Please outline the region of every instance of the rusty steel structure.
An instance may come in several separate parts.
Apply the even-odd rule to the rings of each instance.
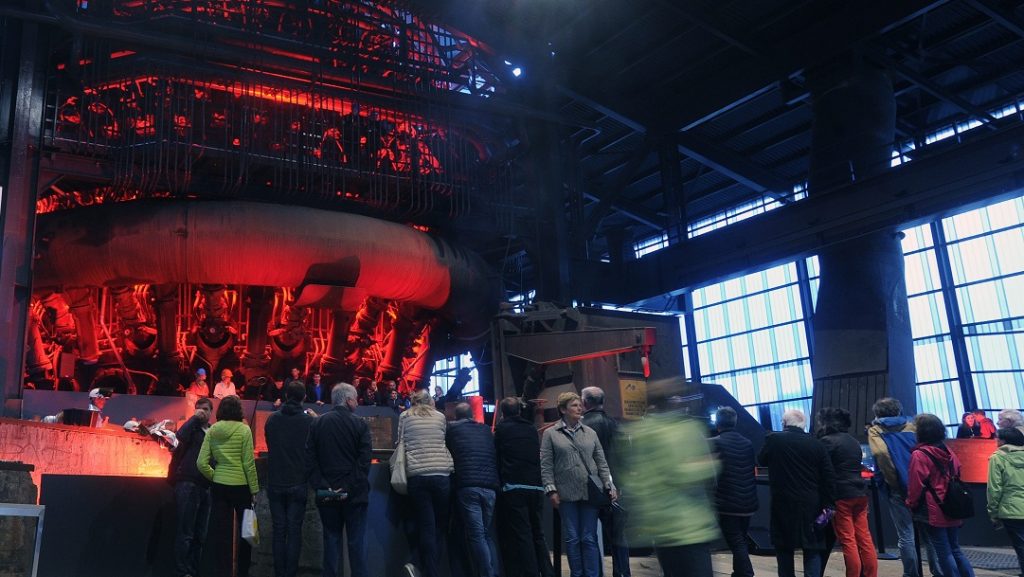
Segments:
[[[39,12],[22,14],[60,31],[47,45],[32,303],[26,350],[25,378],[37,388],[107,385],[124,392],[173,394],[200,367],[215,375],[232,368],[241,389],[252,392],[294,368],[336,379],[396,380],[404,390],[427,384],[432,361],[486,341],[487,323],[499,297],[484,261],[448,238],[459,219],[480,218],[510,194],[510,160],[504,147],[515,124],[487,101],[504,90],[488,47],[473,38],[425,20],[400,3],[355,0],[215,2],[204,0],[94,0],[87,3],[46,0]]]

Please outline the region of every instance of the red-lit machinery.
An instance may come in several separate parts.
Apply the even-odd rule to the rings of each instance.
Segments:
[[[281,378],[290,368],[327,373],[327,378],[397,380],[406,388],[423,384],[435,359],[481,343],[497,298],[485,265],[470,251],[444,238],[461,218],[474,218],[508,187],[510,163],[491,154],[507,140],[507,119],[477,111],[501,88],[486,47],[464,35],[424,21],[398,3],[351,1],[47,0],[42,7],[68,35],[51,54],[39,195],[33,305],[26,366],[27,379],[39,388],[60,386],[61,377],[74,377],[80,388],[105,384],[126,392],[171,392],[196,368],[236,370],[239,384]]]

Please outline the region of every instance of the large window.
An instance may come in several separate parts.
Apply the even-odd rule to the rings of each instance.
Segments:
[[[479,395],[479,373],[469,353],[464,353],[458,356],[440,360],[435,363],[431,376],[431,391],[433,386],[440,386],[445,394],[451,388],[460,368],[470,368],[471,381],[463,389],[462,396]]]
[[[1024,196],[904,230],[903,250],[916,373],[918,411],[937,414],[950,426],[959,423],[964,408],[978,408],[988,411],[1024,407]],[[692,316],[692,335],[687,332],[685,316],[680,319],[685,359],[696,358],[696,367],[688,362],[686,371],[704,382],[722,384],[757,418],[765,406],[777,428],[783,411],[791,407],[809,410],[813,384],[810,368],[809,326],[816,302],[819,277],[818,257],[811,257],[695,290],[687,296]]]
[[[760,406],[766,406],[774,423],[781,422],[781,414],[790,407],[810,411],[812,384],[803,299],[798,268],[803,263],[789,263],[696,290],[691,294],[694,328],[693,338],[683,340],[696,348],[702,382],[721,384],[756,418],[760,419]]]
[[[905,235],[903,242],[905,274],[912,331],[916,374],[918,411],[936,414],[950,425],[958,423],[964,406],[961,383],[955,359],[954,342],[950,327],[938,257],[932,232],[933,225],[927,224],[902,231]]]

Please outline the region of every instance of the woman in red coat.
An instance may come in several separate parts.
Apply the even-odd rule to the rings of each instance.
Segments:
[[[936,499],[944,499],[951,475],[959,473],[961,465],[956,456],[947,449],[943,441],[946,437],[946,426],[937,416],[929,414],[922,414],[915,417],[916,438],[918,443],[912,453],[909,468],[906,505],[915,513],[915,517],[926,521],[926,534],[936,553],[936,559],[940,566],[944,577],[974,577],[973,569],[958,545],[958,532],[963,521],[945,516]]]

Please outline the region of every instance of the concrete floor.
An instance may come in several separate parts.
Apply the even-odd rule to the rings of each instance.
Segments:
[[[633,577],[661,577],[662,573],[657,559],[653,555],[649,557],[632,557],[631,568]],[[777,567],[774,557],[751,556],[756,577],[768,577],[777,575]],[[836,550],[829,559],[825,573],[826,577],[845,577],[843,557],[840,551]],[[720,576],[729,577],[731,573],[731,556],[727,553],[713,554],[713,566],[716,577]],[[888,561],[879,561],[878,577],[902,577],[902,565],[898,559]],[[975,568],[976,577],[1017,577],[1019,571],[994,571]],[[605,558],[605,576],[611,576],[611,558]],[[799,553],[795,562],[798,575],[802,575]],[[569,573],[567,565],[563,560],[563,577],[568,577]],[[993,550],[1012,555],[1013,551],[1009,548]]]

